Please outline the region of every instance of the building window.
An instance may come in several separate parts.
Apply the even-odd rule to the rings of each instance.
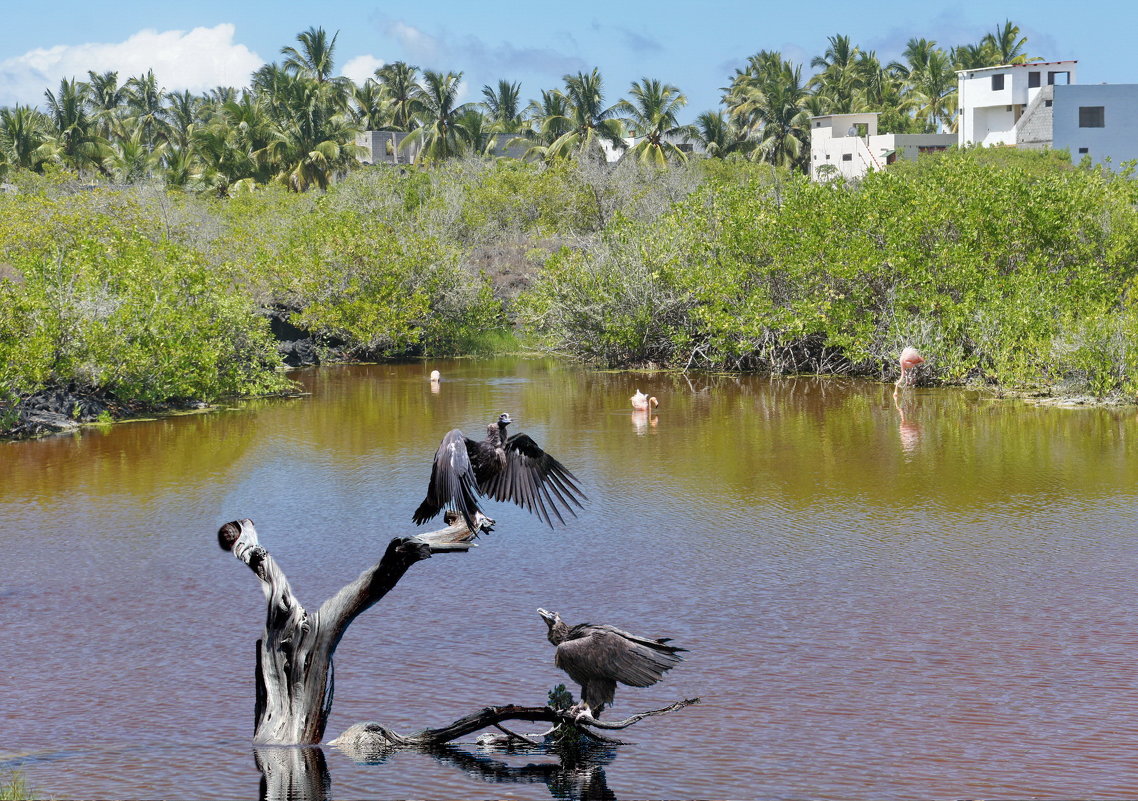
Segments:
[[[1004,74],[1001,73],[992,75],[991,80],[991,87],[993,91],[1004,90]]]
[[[1089,148],[1085,147],[1082,147],[1078,148],[1078,153],[1081,154],[1085,154],[1089,153]]]
[[[1048,71],[1048,85],[1067,85],[1070,81],[1070,73],[1066,71],[1056,71],[1052,72]]]
[[[1037,72],[1030,72],[1028,75],[1028,88],[1036,88],[1041,86],[1041,73]]]
[[[1101,128],[1105,127],[1104,106],[1079,106],[1079,128]]]
[[[1049,99],[1044,101],[1045,108],[1046,107],[1052,107],[1053,103],[1053,101]]]
[[[847,153],[842,155],[842,160],[845,161],[852,161],[852,154]]]

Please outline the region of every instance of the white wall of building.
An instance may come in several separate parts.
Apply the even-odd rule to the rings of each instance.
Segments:
[[[922,149],[943,149],[956,143],[955,134],[905,134],[877,133],[877,113],[820,116],[811,119],[811,142],[810,175],[813,180],[825,180],[839,176],[846,179],[858,179],[872,170],[883,170],[890,162],[892,153],[897,158],[916,159]],[[827,165],[833,166],[833,170],[826,169]]]
[[[1006,65],[958,72],[958,107],[960,114],[957,137],[959,145],[978,144],[987,146],[1001,144],[1015,144],[1015,125],[1025,109],[1044,86],[1074,84],[1077,78],[1077,61],[1061,61],[1057,62],[1041,62],[1019,65]],[[1002,88],[994,88],[1001,79],[1003,84]],[[1039,86],[1030,86],[1035,81]]]
[[[1073,163],[1077,163],[1088,154],[1094,163],[1099,164],[1107,157],[1115,169],[1123,162],[1138,159],[1138,84],[1102,84],[1098,85],[1056,86],[1054,91],[1052,148],[1068,149]],[[1103,108],[1103,127],[1080,127],[1080,108]]]

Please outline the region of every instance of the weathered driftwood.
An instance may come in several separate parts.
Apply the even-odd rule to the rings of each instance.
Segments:
[[[224,524],[218,532],[219,545],[248,566],[261,581],[268,608],[263,636],[257,643],[255,721],[254,743],[270,745],[305,745],[319,743],[323,736],[334,693],[333,653],[350,623],[394,587],[410,566],[434,553],[468,549],[475,535],[461,522],[431,534],[392,539],[380,561],[323,603],[317,612],[309,614],[293,595],[287,578],[268,551],[260,545],[252,521],[245,519]],[[494,524],[488,517],[476,521],[487,530]]]
[[[699,698],[676,701],[666,707],[639,713],[619,721],[603,721],[590,718],[578,718],[567,710],[557,710],[550,707],[527,707],[512,705],[483,708],[441,728],[429,729],[410,735],[401,735],[375,722],[355,724],[329,743],[351,752],[365,753],[376,749],[405,747],[428,748],[451,742],[465,735],[511,720],[563,724],[571,727],[586,738],[612,744],[623,743],[600,734],[592,729],[617,730],[626,728],[647,717],[664,714],[698,703]]]

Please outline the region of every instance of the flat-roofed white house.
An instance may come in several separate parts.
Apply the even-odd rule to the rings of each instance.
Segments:
[[[1113,167],[1138,158],[1138,84],[1110,84],[1080,85],[1076,83],[1075,60],[1013,65],[958,71],[960,116],[958,134],[959,144],[1008,145],[1030,149],[1067,149],[1076,164],[1085,155],[1098,165],[1109,159]]]
[[[1029,106],[1049,87],[1076,84],[1077,60],[1005,65],[977,69],[957,71],[958,85],[958,105],[957,136],[959,146],[976,144],[988,146],[1002,144],[1017,145],[1016,127]]]
[[[880,170],[900,159],[914,160],[922,153],[941,151],[956,144],[957,138],[954,134],[906,134],[878,133],[878,112],[865,113],[837,114],[812,117],[810,121],[811,143],[810,178],[817,181],[839,176],[848,179],[860,178],[872,170]]]

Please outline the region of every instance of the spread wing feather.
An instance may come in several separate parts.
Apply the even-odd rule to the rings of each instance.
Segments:
[[[479,483],[483,493],[496,499],[511,501],[531,512],[552,527],[554,516],[564,524],[563,510],[574,515],[572,505],[579,507],[586,497],[577,485],[577,478],[556,459],[544,451],[527,434],[515,434],[507,439],[504,445],[506,460],[503,468],[487,476]]]
[[[566,671],[572,679],[584,687],[589,682],[614,680],[631,686],[644,687],[652,685],[661,679],[664,673],[683,660],[677,652],[687,650],[668,645],[663,641],[646,639],[607,625],[582,624],[573,628],[570,638],[558,645],[555,660],[557,666]]]
[[[479,491],[471,458],[477,451],[478,443],[466,437],[460,429],[453,429],[445,435],[435,455],[428,490],[425,498],[413,515],[413,522],[420,524],[434,517],[445,507],[452,505],[462,514],[468,526],[474,531],[474,517],[480,510],[477,497]]]

